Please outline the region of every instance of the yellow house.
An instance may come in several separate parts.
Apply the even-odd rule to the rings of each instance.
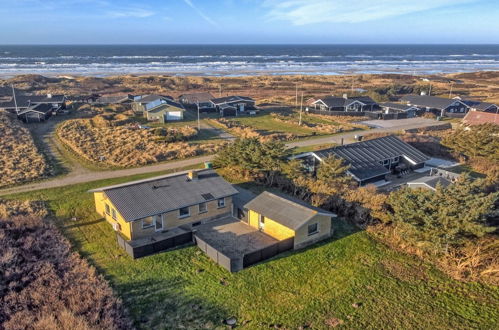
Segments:
[[[148,238],[180,227],[188,229],[208,221],[230,215],[232,211],[232,197],[239,192],[210,168],[206,170],[180,172],[168,175],[90,190],[94,194],[96,211],[108,221],[125,239],[130,241]]]
[[[285,196],[275,194],[268,192],[263,192],[244,206],[249,211],[248,224],[277,239],[282,240],[294,238],[294,248],[298,249],[330,237],[332,233],[332,221],[336,214],[309,205],[300,200]]]

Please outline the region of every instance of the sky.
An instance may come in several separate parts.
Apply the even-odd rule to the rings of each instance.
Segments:
[[[0,0],[0,44],[308,44],[342,44],[411,43],[434,44],[444,43],[473,44],[480,43],[499,44],[499,0],[143,0],[139,1],[125,0]]]

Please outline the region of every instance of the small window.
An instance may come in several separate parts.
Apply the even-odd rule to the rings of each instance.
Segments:
[[[105,213],[108,215],[110,215],[110,207],[106,202],[105,207]]]
[[[397,156],[398,157],[394,157],[392,160],[392,162],[397,163],[395,162],[399,162],[399,157]]]
[[[116,220],[117,219],[116,210],[115,209],[111,209],[112,217],[112,218]]]
[[[153,219],[152,217],[149,217],[142,219],[142,229],[144,229],[152,227],[154,224]]]
[[[389,165],[389,160],[387,159],[385,160],[384,160],[383,164],[385,165]]]
[[[190,211],[189,207],[184,207],[179,209],[179,218],[183,218],[191,216],[190,215]]]
[[[316,223],[314,224],[312,224],[308,225],[308,235],[310,236],[315,234],[318,233],[318,224]]]
[[[203,202],[199,204],[199,213],[203,213],[207,212],[207,204],[204,202]]]
[[[218,208],[222,208],[225,207],[225,198],[222,198],[218,199]]]

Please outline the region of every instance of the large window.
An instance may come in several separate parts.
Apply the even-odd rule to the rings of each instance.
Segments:
[[[179,209],[179,218],[183,218],[188,217],[190,216],[190,212],[189,207],[184,207]]]
[[[315,234],[318,233],[318,223],[314,223],[316,224],[312,224],[308,225],[308,235],[310,236]]]
[[[142,229],[144,229],[152,227],[154,225],[153,220],[153,218],[152,217],[148,217],[143,219],[142,220]]]
[[[217,202],[218,204],[218,208],[222,208],[225,207],[225,198],[219,198]]]
[[[207,204],[204,202],[203,202],[199,204],[199,213],[203,213],[207,212]]]
[[[106,202],[105,207],[105,213],[108,215],[110,215],[110,207]]]

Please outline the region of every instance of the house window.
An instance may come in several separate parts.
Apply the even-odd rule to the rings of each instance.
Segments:
[[[116,220],[117,219],[116,210],[115,209],[111,209],[112,217],[112,218]]]
[[[105,213],[108,215],[110,215],[110,207],[106,202],[105,207]]]
[[[316,224],[312,224],[308,225],[308,236],[314,235],[314,234],[318,233],[318,223],[314,223]]]
[[[154,220],[155,230],[158,231],[159,231],[163,229],[163,222],[162,215],[156,215],[154,216]]]
[[[152,217],[148,217],[143,219],[142,220],[142,229],[144,229],[152,227],[154,225],[153,220],[153,218]]]
[[[189,207],[184,207],[179,209],[179,218],[185,218],[190,216],[190,211]]]
[[[389,159],[385,159],[387,160],[384,160],[383,165],[389,165]]]
[[[207,212],[207,204],[204,202],[203,202],[199,204],[199,213],[203,213]]]
[[[225,206],[225,198],[219,198],[217,202],[218,204],[218,208],[224,208]]]
[[[392,160],[393,163],[395,163],[399,162],[399,157],[397,156],[398,157],[394,157]]]

